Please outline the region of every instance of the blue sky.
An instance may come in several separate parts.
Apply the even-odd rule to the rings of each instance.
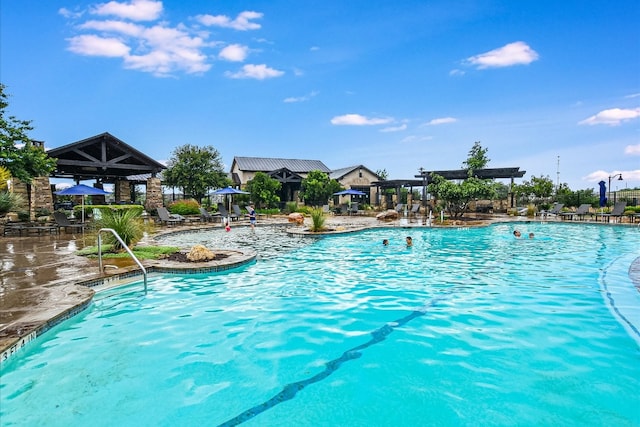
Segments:
[[[429,170],[458,169],[476,140],[488,149],[489,167],[520,167],[528,181],[533,176],[547,176],[576,190],[595,188],[600,180],[622,172],[623,181],[613,180],[613,189],[640,186],[640,1],[575,1],[327,0],[206,1],[164,0],[82,1],[3,0],[0,11],[0,79],[10,97],[9,113],[34,123],[33,137],[53,149],[106,131],[158,160],[166,161],[176,147],[186,144],[216,147],[228,169],[234,156],[319,159],[332,169],[363,164],[374,171],[385,169],[392,179],[413,178],[421,166]]]

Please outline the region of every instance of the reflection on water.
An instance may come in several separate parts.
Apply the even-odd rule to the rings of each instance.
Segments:
[[[156,241],[162,245],[177,246],[183,249],[189,249],[198,243],[210,249],[239,250],[243,251],[250,250],[256,251],[259,258],[264,259],[272,258],[307,245],[313,242],[312,238],[297,236],[291,236],[286,233],[287,225],[271,225],[267,226],[258,226],[253,230],[249,227],[236,227],[227,232],[223,229],[196,230],[173,233],[157,237]]]

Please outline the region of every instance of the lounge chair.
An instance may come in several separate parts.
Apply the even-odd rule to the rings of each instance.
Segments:
[[[356,215],[359,213],[358,206],[358,202],[352,202],[350,207],[349,208],[349,215],[353,214],[357,214]]]
[[[64,213],[60,211],[53,212],[54,219],[59,228],[64,228],[66,233],[69,229],[74,230],[79,230],[84,231],[86,224],[84,223],[73,223],[68,219]]]
[[[609,223],[612,218],[618,218],[619,222],[626,208],[626,202],[616,202],[613,208],[610,213],[596,213],[596,222],[598,219],[598,217],[602,217],[604,222],[605,217]]]
[[[573,221],[576,217],[580,220],[584,220],[585,215],[589,214],[589,211],[591,207],[591,204],[581,204],[576,210],[575,212],[566,212],[560,213],[560,217],[563,219],[567,218]]]
[[[212,214],[208,212],[205,208],[201,207],[199,209],[201,216],[201,221],[204,222],[213,222],[217,220],[221,220],[221,215],[218,213],[212,215]]]
[[[237,219],[247,219],[248,221],[248,215],[243,214],[239,206],[234,204],[233,206],[232,204],[233,214]]]
[[[404,210],[404,204],[400,203],[399,203],[395,206],[395,210],[399,213],[402,213]]]
[[[169,212],[165,207],[158,207],[157,212],[161,223],[171,226],[171,225],[180,224],[184,223],[184,217],[171,214]]]
[[[411,208],[409,212],[409,216],[417,216],[419,213],[420,207],[420,203],[413,203]]]
[[[564,206],[564,204],[560,203],[555,203],[552,209],[548,211],[540,211],[540,214],[543,219],[545,219],[551,216],[557,217],[561,212],[561,211]]]
[[[237,220],[239,218],[237,214],[233,213],[229,213],[223,203],[218,203],[218,211],[223,218],[227,218],[232,221],[235,219]]]

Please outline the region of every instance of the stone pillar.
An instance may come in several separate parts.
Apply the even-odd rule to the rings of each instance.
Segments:
[[[131,202],[131,186],[129,180],[118,180],[115,184],[115,203],[127,203]]]
[[[145,208],[147,211],[151,211],[155,210],[159,207],[163,207],[161,180],[156,177],[151,177],[147,179],[146,188],[146,195]]]
[[[53,212],[53,199],[49,177],[38,177],[31,180],[30,193],[29,195],[29,186],[25,183],[16,178],[13,178],[12,185],[12,192],[19,195],[29,206],[24,206],[22,210],[28,210],[30,220],[34,220],[36,208],[37,209],[43,208]]]

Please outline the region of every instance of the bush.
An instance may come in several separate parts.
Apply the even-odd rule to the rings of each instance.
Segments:
[[[140,210],[134,209],[102,209],[102,218],[98,223],[101,228],[109,228],[114,230],[128,247],[133,247],[143,236],[144,232],[144,228],[142,220],[140,216]],[[121,243],[110,233],[106,234],[105,241],[108,244],[112,244],[115,250],[122,250]]]
[[[322,208],[313,208],[311,211],[312,224],[309,231],[316,232],[324,231],[325,227],[324,226],[326,218]]]
[[[179,200],[174,202],[168,206],[168,210],[173,214],[186,215],[199,215],[200,213],[199,209],[200,205],[196,200],[192,199],[186,200]]]
[[[12,193],[5,191],[0,191],[0,215],[3,215],[25,205],[24,199],[18,194]]]
[[[298,206],[296,202],[287,202],[285,206],[285,213],[293,213],[298,211]]]

